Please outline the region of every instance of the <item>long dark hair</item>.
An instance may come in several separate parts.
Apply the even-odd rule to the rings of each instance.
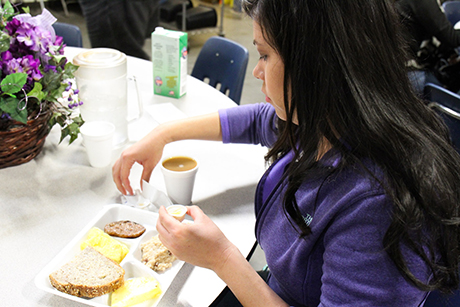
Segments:
[[[460,253],[459,245],[460,157],[450,143],[447,129],[440,119],[413,93],[404,63],[407,58],[406,45],[402,39],[399,23],[390,0],[288,0],[243,0],[243,6],[247,14],[260,25],[265,39],[279,54],[285,64],[284,89],[290,89],[291,98],[284,90],[284,102],[287,112],[287,119],[280,127],[280,136],[267,155],[268,160],[294,149],[298,163],[292,163],[288,169],[288,184],[284,201],[285,213],[303,237],[312,231],[304,222],[296,202],[295,195],[307,171],[315,166],[319,149],[325,139],[342,154],[342,166],[359,163],[364,158],[371,158],[385,173],[383,185],[394,204],[392,222],[384,237],[383,246],[402,274],[420,289],[449,291],[459,287],[458,265]],[[426,284],[416,278],[408,268],[401,250],[401,244],[405,244],[424,260],[433,274],[430,283]],[[291,122],[295,113],[298,119],[298,125]]]

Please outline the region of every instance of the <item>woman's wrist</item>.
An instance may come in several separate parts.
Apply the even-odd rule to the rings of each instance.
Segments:
[[[247,261],[236,246],[231,243],[222,253],[222,257],[218,257],[221,259],[215,259],[217,260],[215,264],[211,269],[224,281],[235,272],[235,267],[241,267],[241,265],[247,263]]]
[[[267,307],[272,306],[288,306],[268,285],[259,275],[236,247],[231,248],[228,253],[222,261],[221,265],[214,268],[214,272],[225,282],[243,306]]]
[[[174,133],[178,130],[174,127],[174,122],[167,122],[169,123],[160,124],[157,128],[153,130],[155,134],[155,138],[157,142],[161,143],[161,145],[166,145],[173,142],[178,140],[177,137],[174,137]]]

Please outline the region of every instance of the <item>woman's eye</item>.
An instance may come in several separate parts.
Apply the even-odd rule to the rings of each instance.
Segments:
[[[259,58],[259,60],[263,60],[266,61],[267,57],[267,55],[261,55]]]

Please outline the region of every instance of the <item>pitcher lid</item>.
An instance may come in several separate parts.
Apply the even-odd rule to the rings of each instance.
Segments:
[[[73,64],[80,66],[88,66],[98,68],[102,68],[113,67],[118,66],[126,62],[126,55],[118,50],[109,48],[94,48],[83,51],[73,58]]]

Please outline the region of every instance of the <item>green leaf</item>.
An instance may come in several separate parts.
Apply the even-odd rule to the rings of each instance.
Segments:
[[[27,96],[32,97],[34,97],[38,99],[38,101],[42,101],[46,95],[42,90],[42,86],[39,82],[35,82],[34,84],[34,88],[28,93],[27,92]]]
[[[49,92],[59,88],[61,85],[61,76],[60,74],[50,73],[45,73],[40,81],[40,83],[42,83],[44,89]]]
[[[66,116],[63,114],[58,112],[54,112],[53,117],[53,118],[57,124],[58,124],[62,127],[65,127],[66,123]]]
[[[68,127],[70,137],[69,144],[70,144],[78,138],[78,135],[80,131],[79,129],[79,125],[78,124],[74,122],[74,123],[69,124]]]
[[[59,141],[59,145],[64,139],[64,138],[70,134],[69,128],[68,127],[64,127],[66,128],[61,129],[61,136]]]
[[[72,64],[74,63],[69,62],[67,64],[66,62],[65,68],[64,66],[66,78],[73,78],[74,76],[75,71],[77,71],[79,67],[79,66]]]
[[[56,123],[57,124],[56,118],[55,117],[55,113],[53,113],[53,114],[49,121],[48,122],[48,126],[51,131],[51,127],[52,129]]]
[[[63,92],[64,92],[67,85],[65,84],[59,84],[61,85],[57,88],[52,90],[51,89],[48,95],[47,99],[51,101],[58,101],[57,99],[61,97],[62,97]]]
[[[6,2],[3,7],[3,15],[7,20],[15,15],[15,12],[13,7],[9,1],[6,1]]]
[[[13,119],[22,123],[27,124],[27,117],[28,115],[27,108],[24,107],[24,102],[21,102],[17,99],[12,97],[8,97],[6,98],[0,97],[0,109],[4,112],[8,113],[11,117]]]
[[[0,32],[0,52],[3,52],[8,50],[10,46],[11,37],[6,33],[4,32]]]
[[[7,94],[11,95],[16,93],[22,89],[25,84],[27,80],[27,74],[25,73],[14,73],[9,75],[8,75],[1,81],[0,86],[2,91]]]
[[[72,119],[74,123],[78,124],[79,127],[81,127],[85,122],[82,117],[80,113],[77,117],[73,117]]]
[[[71,144],[77,139],[80,132],[80,127],[84,124],[84,120],[82,119],[81,115],[77,115],[79,116],[72,118],[72,123],[71,123],[64,127],[61,124],[62,129],[61,130],[61,135],[60,139],[59,144],[68,136],[70,136],[69,142],[69,146]],[[59,123],[59,117],[57,117],[58,121]]]

